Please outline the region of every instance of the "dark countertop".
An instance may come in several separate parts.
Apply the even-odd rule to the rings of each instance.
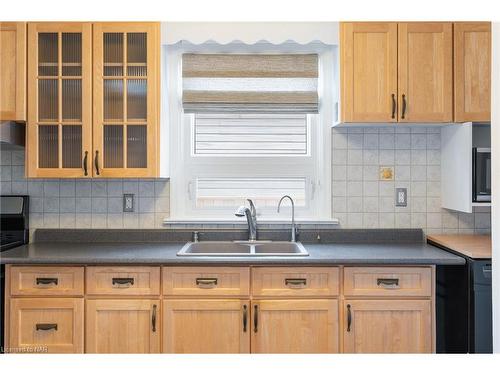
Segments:
[[[73,243],[57,242],[35,242],[30,244],[6,251],[0,254],[0,263],[5,264],[141,264],[186,265],[226,264],[292,265],[375,264],[450,265],[465,264],[465,259],[438,248],[424,243],[359,243],[303,244],[310,255],[299,257],[242,257],[180,257],[175,255],[185,243],[110,243],[88,242]]]

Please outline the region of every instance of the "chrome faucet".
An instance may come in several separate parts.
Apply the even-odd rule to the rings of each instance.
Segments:
[[[235,216],[240,217],[246,216],[247,221],[249,230],[249,241],[257,241],[257,230],[256,209],[254,204],[251,199],[246,199],[249,203],[250,208],[244,206],[240,206],[235,212]]]
[[[278,204],[277,212],[279,213],[281,204],[284,199],[287,198],[290,200],[292,207],[291,229],[291,242],[296,242],[296,237],[297,231],[294,218],[294,202],[292,198],[288,195],[284,195],[280,200]]]

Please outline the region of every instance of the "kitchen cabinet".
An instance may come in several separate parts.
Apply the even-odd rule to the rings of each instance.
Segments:
[[[341,90],[342,122],[449,122],[453,120],[453,56],[452,23],[431,22],[389,23],[341,23]]]
[[[95,23],[93,33],[94,72],[93,101],[94,107],[93,118],[94,176],[105,177],[153,177],[157,175],[158,165],[159,87],[159,23]]]
[[[351,300],[347,299],[344,303],[344,318],[343,341],[345,353],[432,353],[432,340],[431,301],[427,300]]]
[[[26,121],[26,22],[0,22],[0,121],[17,121],[22,122]]]
[[[160,300],[130,299],[111,300],[107,299],[98,300],[90,299],[86,301],[86,353],[160,353]]]
[[[83,353],[83,316],[83,310],[84,302],[83,298],[11,298],[10,303],[10,319],[9,326],[10,348],[17,348],[20,352],[33,353]]]
[[[397,45],[398,27],[397,23],[385,22],[361,22],[357,23],[341,23],[341,76],[342,120],[346,122],[397,122],[396,103],[398,93],[397,82]]]
[[[491,22],[456,22],[454,25],[454,72],[455,122],[461,122],[474,121],[479,122],[490,121],[491,95]]]
[[[34,52],[28,66],[28,84],[27,177],[62,178],[117,177],[156,177],[158,172],[159,80],[159,23],[28,23],[28,48]]]
[[[175,299],[173,300],[164,300],[163,305],[163,352],[168,353],[250,353],[250,300],[181,300]]]
[[[80,177],[91,177],[92,127],[91,99],[92,95],[92,50],[91,46],[92,28],[91,23],[28,23],[28,48],[31,52],[28,64],[28,112],[26,152],[26,172],[28,177],[41,177],[50,178],[65,177],[69,178]]]
[[[338,300],[291,300],[266,300],[252,301],[252,353],[339,353],[338,330]]]

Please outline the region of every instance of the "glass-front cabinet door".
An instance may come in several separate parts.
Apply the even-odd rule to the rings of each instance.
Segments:
[[[92,47],[92,23],[50,23],[28,23],[28,113],[27,136],[27,159],[26,168],[28,177],[66,177],[71,178],[92,176],[92,113],[91,109],[92,101]]]
[[[95,177],[155,177],[157,172],[158,125],[159,117],[159,23],[95,23],[93,31],[94,67],[94,102],[93,153],[92,160]]]

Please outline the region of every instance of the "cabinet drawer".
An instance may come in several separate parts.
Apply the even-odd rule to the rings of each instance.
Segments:
[[[431,296],[432,290],[432,272],[431,268],[425,267],[346,267],[344,270],[344,294],[348,296],[416,296],[427,297]]]
[[[87,267],[86,278],[87,295],[125,295],[129,296],[134,295],[160,295],[160,267]]]
[[[34,353],[38,352],[45,353],[83,353],[83,310],[84,302],[83,298],[11,298],[10,303],[10,347],[19,348],[20,352]]]
[[[84,292],[84,267],[21,267],[13,266],[10,271],[11,295],[14,296],[82,296]]]
[[[163,270],[163,294],[174,296],[244,296],[249,295],[249,287],[250,273],[249,268],[245,267],[165,267]]]
[[[332,267],[260,267],[252,269],[252,292],[254,296],[268,297],[293,296],[335,296],[339,294],[339,272],[338,268]]]

